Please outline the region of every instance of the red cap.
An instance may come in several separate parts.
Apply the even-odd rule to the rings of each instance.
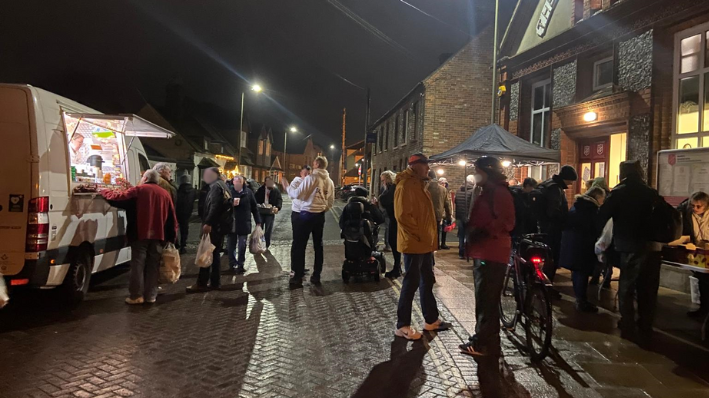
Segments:
[[[424,155],[419,153],[417,154],[411,155],[408,160],[408,165],[412,165],[418,163],[429,163],[429,159]]]

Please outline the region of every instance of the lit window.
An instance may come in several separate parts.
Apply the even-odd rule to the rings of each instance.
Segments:
[[[548,139],[551,117],[550,113],[551,101],[551,80],[546,80],[541,82],[537,83],[532,86],[532,98],[531,127],[530,142],[541,147],[548,147]]]
[[[709,146],[709,53],[707,49],[709,45],[709,22],[678,33],[675,38],[674,89],[674,116],[673,135],[674,149],[686,149]]]

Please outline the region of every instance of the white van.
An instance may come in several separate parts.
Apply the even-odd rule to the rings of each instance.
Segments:
[[[173,133],[133,115],[105,115],[73,101],[29,85],[0,84],[0,271],[10,289],[25,286],[44,288],[61,288],[69,300],[80,301],[87,291],[92,274],[129,261],[131,253],[126,238],[126,212],[112,207],[99,195],[91,192],[97,187],[119,187],[125,181],[136,186],[144,170],[149,168],[148,159],[138,137],[172,137]],[[84,187],[81,193],[75,193],[77,187]]]

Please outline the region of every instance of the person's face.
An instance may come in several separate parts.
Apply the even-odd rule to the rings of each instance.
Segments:
[[[234,187],[237,191],[241,190],[243,187],[243,180],[239,177],[234,177],[232,181],[233,181]]]
[[[270,178],[269,178],[265,180],[265,184],[267,188],[272,189],[275,185],[274,181]]]
[[[487,183],[488,179],[488,174],[481,170],[476,169],[474,173],[477,185],[483,185]]]
[[[211,170],[206,170],[204,173],[203,177],[203,181],[208,184],[212,184],[213,183],[217,180],[218,176],[218,175]]]
[[[309,174],[308,170],[306,168],[302,168],[300,172],[300,177],[302,178],[306,178]]]
[[[567,186],[571,186],[573,185],[575,181],[569,180],[564,180],[564,182],[566,185]]]
[[[410,166],[416,175],[422,179],[427,179],[428,177],[428,173],[430,169],[428,163],[416,163]]]
[[[380,180],[380,185],[383,186],[387,184],[387,183],[386,179],[382,178]]]
[[[702,215],[706,212],[708,205],[706,202],[700,201],[692,201],[692,208],[694,213],[698,215]]]
[[[78,150],[83,144],[84,139],[82,135],[77,134],[72,141],[72,147],[74,150]]]
[[[603,205],[603,204],[605,200],[605,195],[602,195],[597,198],[597,203],[598,201],[599,205]]]
[[[161,177],[169,181],[170,179],[171,181],[171,169],[167,168],[163,168],[160,172]]]
[[[312,164],[311,166],[313,170],[319,168],[319,166],[316,160],[313,160]]]

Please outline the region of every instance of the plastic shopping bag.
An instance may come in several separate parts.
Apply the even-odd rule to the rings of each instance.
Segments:
[[[204,234],[202,237],[197,249],[197,254],[195,260],[195,264],[202,268],[206,268],[210,267],[213,261],[213,252],[216,248],[211,242],[209,234]]]
[[[258,254],[265,253],[267,250],[265,238],[263,231],[260,226],[257,226],[251,236],[249,245],[249,249],[250,253],[254,254]]]
[[[612,243],[613,231],[613,220],[612,218],[607,221],[605,226],[601,235],[595,245],[595,253],[598,257],[599,261],[603,262],[603,257],[605,252]]]
[[[9,298],[4,280],[2,277],[2,274],[0,274],[0,309],[4,307],[9,302]]]
[[[689,276],[691,297],[691,302],[694,304],[699,305],[701,304],[700,295],[699,282],[698,278],[697,278],[693,276]]]
[[[162,260],[160,266],[159,283],[174,283],[179,280],[181,273],[181,268],[179,251],[173,243],[168,243],[164,248],[162,254]]]

